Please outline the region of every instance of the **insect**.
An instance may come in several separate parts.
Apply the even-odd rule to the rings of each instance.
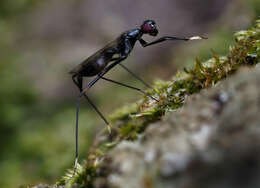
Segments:
[[[72,76],[72,80],[79,89],[80,93],[77,99],[76,106],[76,131],[75,135],[76,139],[75,162],[74,171],[77,164],[78,158],[78,124],[79,106],[81,97],[84,96],[88,102],[94,109],[109,127],[109,123],[104,116],[90,99],[87,95],[88,90],[100,79],[116,84],[133,89],[140,92],[156,101],[158,100],[149,95],[141,89],[118,82],[104,77],[107,72],[117,65],[119,65],[133,76],[149,88],[150,86],[134,73],[125,66],[120,63],[126,59],[134,47],[138,40],[143,47],[145,47],[160,43],[169,40],[181,40],[185,41],[201,39],[206,39],[205,37],[195,36],[187,38],[185,37],[183,38],[171,36],[165,36],[158,39],[152,42],[148,43],[141,37],[145,34],[150,35],[154,37],[158,35],[158,30],[155,21],[151,20],[147,20],[138,28],[137,28],[123,32],[120,36],[95,53],[89,57],[84,61],[75,67],[69,72]],[[91,77],[96,76],[93,80],[88,83],[86,88],[83,89],[83,77]]]

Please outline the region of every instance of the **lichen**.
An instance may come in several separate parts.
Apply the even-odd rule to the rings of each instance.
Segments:
[[[100,165],[105,159],[106,154],[116,145],[124,140],[136,140],[150,123],[160,120],[165,113],[176,110],[183,105],[187,96],[196,93],[205,88],[209,88],[214,86],[221,80],[232,74],[242,66],[253,66],[260,62],[260,20],[257,20],[255,27],[244,31],[240,31],[234,34],[235,45],[230,47],[229,52],[226,56],[218,56],[212,49],[212,58],[204,62],[196,59],[193,68],[187,69],[177,72],[171,81],[159,81],[154,84],[152,89],[148,90],[147,93],[158,100],[157,102],[149,97],[145,96],[134,104],[123,107],[110,116],[110,120],[112,125],[111,135],[107,131],[103,131],[103,135],[95,141],[87,157],[87,160],[74,176],[72,176],[73,171],[71,169],[59,182],[58,180],[57,185],[65,185],[65,187],[71,187],[74,183],[76,187],[94,187],[93,183],[96,177],[105,176],[107,172],[100,173],[97,170]]]

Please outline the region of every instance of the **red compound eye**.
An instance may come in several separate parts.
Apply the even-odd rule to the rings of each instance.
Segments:
[[[152,26],[149,24],[145,24],[141,26],[143,27],[142,28],[143,32],[149,33],[150,32],[153,30]]]

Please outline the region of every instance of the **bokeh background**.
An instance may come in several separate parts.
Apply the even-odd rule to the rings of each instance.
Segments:
[[[123,63],[150,83],[160,79],[170,79],[177,69],[191,66],[195,57],[204,60],[210,57],[210,48],[220,54],[224,54],[233,43],[232,34],[236,31],[249,27],[260,14],[260,0],[192,0],[168,0],[160,1],[156,0],[144,1],[133,0],[129,1],[108,0],[47,0],[43,1],[31,0],[0,0],[0,7],[0,166],[0,187],[17,187],[22,184],[53,183],[63,175],[66,169],[73,167],[74,154],[75,101],[78,91],[72,82],[68,72],[76,65],[124,31],[137,27],[146,19],[154,19],[157,23],[159,30],[159,36],[168,35],[182,36],[201,35],[210,37],[207,41],[182,42],[167,42],[147,48],[142,48],[138,43],[129,58]],[[141,96],[137,92],[100,81],[89,91],[89,96],[107,117],[117,108],[135,101]],[[83,99],[80,110],[80,161],[83,161],[97,131],[104,128],[105,124]],[[139,87],[145,88],[120,67],[116,67],[107,77]],[[153,37],[145,37],[146,41],[152,41]]]

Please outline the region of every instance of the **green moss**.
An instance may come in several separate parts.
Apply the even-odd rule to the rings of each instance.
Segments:
[[[110,120],[113,122],[119,119],[121,119],[125,120],[129,119],[131,114],[135,114],[138,110],[139,106],[136,104],[131,104],[127,106],[125,106],[122,108],[118,110],[113,114],[109,116]]]
[[[128,123],[125,127],[124,125],[120,130],[120,134],[125,138],[128,138],[128,140],[132,140],[136,138],[137,136],[137,132],[136,127],[129,123],[129,125]]]
[[[200,60],[196,59],[194,63],[194,67],[177,73],[171,81],[158,81],[154,84],[154,88],[146,92],[158,100],[158,102],[146,96],[133,105],[129,105],[120,109],[110,116],[110,120],[113,122],[112,132],[109,136],[106,131],[104,133],[105,139],[97,140],[91,151],[88,155],[87,161],[74,177],[71,176],[71,171],[57,184],[62,185],[67,185],[71,186],[74,183],[91,187],[94,179],[98,176],[97,169],[103,161],[104,157],[111,147],[112,147],[123,140],[135,140],[145,129],[150,123],[158,120],[166,113],[180,108],[184,103],[187,96],[198,92],[202,89],[212,87],[219,81],[234,73],[239,67],[247,65],[252,66],[260,62],[260,20],[257,20],[255,27],[245,31],[240,31],[234,34],[235,42],[234,46],[230,47],[229,52],[226,56],[218,56],[212,49],[212,58],[206,61],[202,62]]]

